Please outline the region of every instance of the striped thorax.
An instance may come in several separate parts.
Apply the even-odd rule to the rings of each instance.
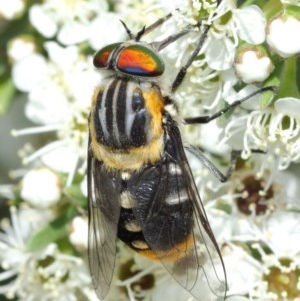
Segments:
[[[105,80],[102,85],[98,87],[94,93],[90,118],[91,146],[97,159],[102,161],[110,168],[125,170],[128,169],[138,169],[147,163],[154,163],[160,159],[163,145],[162,139],[163,135],[162,120],[164,104],[164,99],[158,86],[151,82],[145,81],[138,81],[131,79],[113,77]]]

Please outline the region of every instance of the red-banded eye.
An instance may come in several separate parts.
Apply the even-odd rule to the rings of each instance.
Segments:
[[[123,73],[136,76],[149,77],[154,77],[162,75],[164,71],[164,64],[162,60],[158,55],[158,54],[148,47],[142,45],[136,44],[138,45],[131,45],[124,48],[120,53],[117,60],[116,65],[117,70]]]
[[[93,62],[94,66],[97,68],[108,68],[108,60],[111,54],[121,43],[116,43],[109,45],[97,51],[97,52],[94,57]]]

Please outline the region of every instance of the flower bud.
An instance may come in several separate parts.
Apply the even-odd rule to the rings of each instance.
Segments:
[[[245,83],[249,84],[252,83],[261,82],[268,78],[274,68],[272,62],[265,52],[261,47],[256,47],[254,46],[249,48],[245,48],[242,50],[238,51],[235,61],[235,70],[238,77],[242,79]]]
[[[21,197],[32,206],[40,208],[48,208],[58,202],[61,196],[61,189],[58,176],[53,172],[48,169],[44,168],[34,169],[28,172],[24,177],[22,182]]]
[[[300,23],[299,19],[294,16],[290,15],[282,14],[277,16],[277,17],[270,21],[267,27],[267,42],[274,52],[280,55],[281,57],[286,58],[300,53],[300,39],[296,36],[300,31]]]
[[[71,243],[79,250],[87,250],[88,245],[87,247],[88,241],[87,243],[88,229],[88,222],[84,218],[77,216],[72,221],[70,225],[70,231],[69,238]]]

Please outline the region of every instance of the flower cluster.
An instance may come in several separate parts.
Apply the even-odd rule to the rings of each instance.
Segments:
[[[172,12],[172,18],[142,38],[148,41],[159,41],[191,25],[188,33],[162,50],[161,54],[166,64],[166,72],[157,81],[164,93],[176,101],[180,114],[178,120],[184,141],[198,147],[220,168],[230,165],[229,154],[232,149],[241,151],[230,180],[223,184],[195,157],[187,152],[193,174],[227,269],[228,285],[227,299],[232,301],[255,300],[300,300],[300,280],[299,173],[296,168],[300,161],[300,117],[299,66],[300,41],[297,37],[300,27],[300,2],[296,0],[239,1],[239,6],[233,0],[177,0],[172,2],[163,0],[129,0],[119,1],[97,0],[41,0],[32,2],[23,0],[0,1],[0,27],[1,39],[0,72],[0,110],[3,114],[16,92],[26,96],[25,115],[35,125],[29,128],[12,129],[13,136],[47,134],[46,144],[39,148],[28,145],[20,152],[25,166],[18,184],[14,186],[0,186],[1,197],[7,199],[10,210],[10,218],[1,220],[0,243],[0,293],[8,299],[31,301],[58,301],[96,300],[86,260],[87,247],[86,152],[88,144],[88,128],[87,123],[93,92],[105,74],[94,70],[92,62],[94,52],[103,46],[128,39],[120,18],[134,33]],[[107,300],[194,300],[159,263],[149,261],[132,252],[120,243],[118,247],[115,274]],[[172,96],[169,88],[178,71],[187,61],[193,52],[206,25],[210,29],[181,86]],[[186,125],[184,119],[213,114],[240,100],[241,104],[206,125]]]

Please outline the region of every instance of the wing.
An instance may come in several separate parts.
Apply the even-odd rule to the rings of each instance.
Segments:
[[[120,183],[118,175],[108,172],[101,162],[94,157],[92,152],[89,148],[88,155],[88,189],[89,211],[88,249],[89,265],[92,278],[92,282],[97,295],[100,300],[104,299],[108,292],[113,275],[115,262],[117,229],[120,211],[119,192],[119,187]]]
[[[136,187],[131,190],[139,204],[132,210],[142,226],[142,232],[149,246],[156,254],[170,274],[174,277],[177,282],[199,300],[203,301],[214,300],[224,300],[226,292],[226,275],[224,265],[219,248],[212,232],[192,175],[182,144],[179,129],[174,122],[165,129],[166,133],[165,148],[163,158],[157,165],[146,168],[138,174],[137,178],[132,180]]]

